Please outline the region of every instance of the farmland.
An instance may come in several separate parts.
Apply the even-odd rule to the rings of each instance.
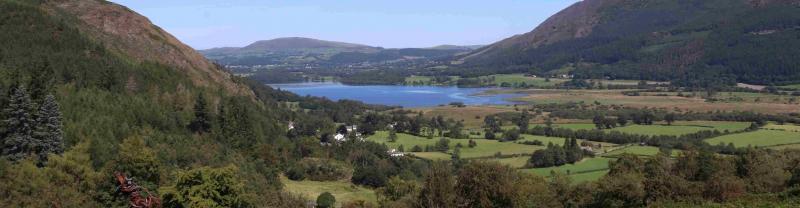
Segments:
[[[374,190],[365,187],[353,185],[348,181],[323,181],[325,182],[304,180],[305,181],[296,181],[290,180],[284,177],[281,177],[281,182],[285,185],[284,189],[291,193],[300,195],[310,199],[314,199],[322,193],[329,192],[333,194],[336,198],[337,203],[360,200],[368,202],[375,203],[377,199]]]
[[[721,93],[716,96],[717,102],[711,102],[699,96],[678,96],[677,93],[665,93],[649,94],[645,93],[640,96],[628,96],[621,93],[625,90],[565,90],[543,89],[500,89],[496,90],[490,90],[485,93],[515,93],[524,94],[524,96],[511,99],[513,101],[536,104],[547,103],[563,103],[574,102],[593,103],[597,102],[606,105],[622,105],[630,107],[641,108],[647,107],[673,110],[678,109],[684,111],[695,111],[700,112],[721,110],[724,111],[751,111],[765,113],[774,113],[797,112],[800,106],[800,102],[797,102],[798,96],[761,94],[749,93]],[[796,99],[792,103],[792,98]]]
[[[761,147],[776,146],[778,145],[800,143],[800,133],[781,130],[767,130],[763,129],[755,131],[728,135],[707,139],[706,142],[710,144],[718,144],[722,143],[724,144],[733,143],[737,147],[748,147],[746,146]]]
[[[451,153],[457,144],[461,144],[462,146],[460,156],[463,158],[489,157],[494,155],[499,152],[504,155],[511,155],[530,154],[536,150],[543,148],[542,146],[527,145],[510,142],[500,142],[495,140],[475,139],[473,140],[478,144],[473,148],[468,148],[468,140],[464,139],[453,139],[445,138],[450,141],[448,154]],[[381,131],[367,138],[367,140],[385,144],[390,148],[397,148],[402,145],[406,151],[410,150],[412,147],[417,146],[423,147],[428,146],[435,146],[436,142],[438,142],[440,138],[429,139],[406,134],[398,133],[398,138],[396,142],[388,142],[388,132]],[[429,159],[440,159],[444,156],[437,154],[417,154],[417,156]]]

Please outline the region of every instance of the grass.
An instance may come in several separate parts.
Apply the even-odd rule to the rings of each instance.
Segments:
[[[345,181],[327,181],[323,182],[306,180],[302,181],[293,181],[281,176],[282,183],[285,185],[285,188],[288,192],[298,194],[310,200],[315,200],[321,193],[330,192],[336,199],[336,204],[340,206],[344,202],[359,200],[361,200],[375,204],[377,204],[377,199],[374,190],[360,186],[357,186]]]
[[[521,74],[499,74],[495,75],[480,77],[483,79],[489,79],[494,78],[494,82],[492,83],[496,86],[500,86],[504,82],[514,85],[515,84],[519,85],[523,83],[529,86],[542,87],[551,87],[564,82],[568,81],[568,79],[564,79],[550,78],[548,83],[547,78],[535,77],[528,77]]]
[[[751,124],[744,122],[679,122],[672,125],[630,125],[607,130],[605,131],[617,131],[630,134],[651,135],[672,135],[676,136],[699,132],[704,130],[735,131],[746,129]]]
[[[523,168],[527,164],[528,160],[531,157],[525,156],[521,156],[519,157],[502,158],[496,159],[490,159],[490,161],[496,161],[502,164],[512,166],[510,167],[519,168]]]
[[[605,175],[608,171],[608,163],[615,159],[602,157],[596,157],[594,158],[587,158],[577,163],[554,167],[543,168],[523,169],[522,172],[530,173],[542,176],[549,177],[552,171],[558,172],[566,174],[569,172],[570,178],[572,178],[573,182],[577,183],[585,181],[594,181]]]
[[[519,144],[511,142],[500,142],[495,140],[473,139],[477,144],[477,146],[473,148],[468,148],[468,139],[452,139],[446,138],[450,140],[450,148],[448,152],[451,154],[456,145],[460,143],[463,147],[460,154],[461,158],[467,158],[490,157],[499,152],[504,155],[512,155],[531,154],[536,150],[544,148],[543,146],[539,146]],[[375,135],[368,137],[367,140],[385,144],[390,148],[397,148],[401,145],[403,145],[405,151],[410,151],[413,146],[418,145],[423,148],[426,146],[434,146],[438,142],[440,138],[429,139],[406,134],[398,133],[398,140],[395,142],[388,142],[388,132],[384,131],[375,132]],[[445,156],[439,154],[422,154],[417,156],[433,159],[442,158]]]
[[[483,124],[485,117],[491,115],[504,112],[512,112],[514,111],[513,107],[503,106],[470,106],[464,107],[442,106],[441,107],[421,108],[415,109],[423,112],[425,117],[431,117],[442,116],[446,118],[451,118],[457,121],[462,121],[467,129],[475,129],[480,128]]]
[[[780,86],[780,88],[785,88],[789,89],[800,90],[800,84],[795,84],[791,85],[788,85]]]
[[[412,153],[414,156],[425,159],[437,161],[435,160],[449,160],[451,159],[451,155],[446,153],[438,152],[416,152]]]
[[[773,124],[769,124],[763,127],[762,128],[762,129],[779,130],[789,131],[794,132],[800,132],[800,126],[796,125],[781,125]]]
[[[642,108],[646,107],[670,110],[678,109],[682,111],[693,111],[700,112],[721,110],[719,111],[752,111],[762,113],[781,113],[796,112],[800,106],[797,102],[793,103],[789,103],[789,96],[782,96],[779,101],[773,101],[772,95],[758,94],[758,96],[763,96],[760,102],[753,102],[748,99],[744,99],[744,101],[730,102],[708,102],[699,96],[693,97],[684,97],[676,96],[677,93],[660,93],[668,96],[656,96],[645,93],[640,96],[627,96],[622,94],[623,90],[554,90],[532,89],[516,89],[510,90],[506,89],[504,90],[490,90],[485,93],[517,93],[525,95],[511,99],[512,101],[516,101],[528,103],[563,103],[574,102],[593,103],[596,101],[605,105],[615,104],[629,107]],[[733,95],[749,96],[751,95],[740,93],[733,93],[730,95],[726,92],[722,92],[717,96],[730,96]]]
[[[767,130],[763,129],[757,131],[734,134],[717,137],[705,140],[708,143],[714,145],[721,143],[727,144],[732,142],[737,147],[745,147],[749,146],[760,147],[776,146],[778,145],[800,143],[800,133],[781,130]]]
[[[798,144],[792,144],[780,145],[768,147],[768,148],[773,149],[779,150],[788,149],[800,149],[800,143],[796,143]]]
[[[611,158],[599,157],[595,157],[593,158],[587,158],[582,161],[578,162],[574,164],[569,164],[556,167],[540,168],[527,169],[523,169],[523,172],[533,173],[542,176],[550,176],[551,172],[552,171],[564,173],[570,172],[571,173],[578,173],[589,172],[608,169],[608,162],[615,160]]]
[[[411,76],[405,78],[405,83],[408,84],[412,84],[421,82],[425,84],[431,84],[432,77],[426,76]]]

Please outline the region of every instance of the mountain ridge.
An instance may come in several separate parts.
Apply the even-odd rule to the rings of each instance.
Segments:
[[[509,71],[536,73],[571,73],[583,78],[616,78],[661,80],[692,79],[699,77],[715,77],[725,79],[729,82],[744,82],[756,84],[793,83],[800,79],[800,63],[794,61],[799,54],[794,48],[800,47],[800,42],[796,37],[800,23],[800,0],[733,0],[683,1],[651,0],[644,1],[626,0],[586,0],[578,2],[554,15],[530,32],[513,36],[466,54],[454,57],[455,64],[463,68],[503,68]]]

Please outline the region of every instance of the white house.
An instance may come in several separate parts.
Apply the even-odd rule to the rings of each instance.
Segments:
[[[404,152],[400,152],[395,149],[392,149],[386,152],[392,157],[400,157],[405,156],[405,153]]]
[[[338,142],[342,142],[346,140],[346,136],[340,133],[338,133],[334,136],[334,140]]]

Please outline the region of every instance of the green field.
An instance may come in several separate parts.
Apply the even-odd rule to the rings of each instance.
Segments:
[[[795,132],[800,132],[800,126],[796,125],[781,125],[773,124],[769,124],[762,127],[762,129],[777,130],[781,130]]]
[[[569,172],[569,177],[572,179],[573,183],[578,183],[588,181],[596,181],[608,173],[608,163],[614,160],[613,158],[596,157],[594,158],[588,158],[575,164],[570,164],[557,167],[527,169],[520,170],[523,172],[530,173],[542,176],[549,177],[552,171],[558,172],[566,174]]]
[[[556,128],[565,128],[575,130],[582,130],[580,129],[589,130],[594,129],[597,127],[593,124],[587,123],[581,123],[577,124],[557,124],[553,125],[555,129]]]
[[[408,84],[418,83],[421,82],[425,84],[426,85],[431,84],[431,82],[432,78],[428,76],[410,76],[405,78],[405,83]]]
[[[504,155],[510,155],[531,154],[536,150],[544,148],[543,146],[539,146],[519,144],[511,142],[500,142],[495,140],[475,139],[474,140],[478,145],[472,149],[467,146],[469,140],[463,139],[450,139],[450,154],[455,147],[459,142],[463,147],[461,150],[461,157],[466,158],[487,157],[492,156],[499,152]],[[403,145],[405,151],[409,151],[413,146],[418,145],[421,147],[430,146],[434,146],[437,141],[439,141],[439,138],[429,139],[406,134],[398,133],[398,140],[395,142],[388,142],[388,132],[384,131],[380,131],[373,135],[367,138],[367,140],[385,144],[390,148],[397,148],[401,145]],[[441,155],[427,155],[434,159],[444,157]]]
[[[714,145],[721,143],[727,144],[732,142],[736,147],[759,146],[774,146],[778,145],[800,143],[800,133],[780,130],[758,130],[756,131],[722,136],[704,140],[708,143]]]
[[[488,159],[491,161],[496,161],[502,164],[512,166],[510,167],[519,168],[523,168],[527,163],[530,157],[526,156],[522,156],[518,157],[505,158],[493,159]]]
[[[614,150],[601,155],[607,157],[618,157],[624,154],[630,154],[640,156],[653,156],[659,153],[659,148],[657,147],[647,146],[632,145]],[[677,157],[681,151],[679,150],[672,150],[671,157]]]
[[[605,130],[606,131],[617,131],[630,134],[653,135],[672,135],[676,136],[694,133],[705,130],[736,131],[746,129],[750,124],[746,122],[725,122],[704,121],[700,122],[677,122],[672,125],[631,125]]]
[[[375,204],[377,203],[377,199],[374,190],[359,186],[354,185],[346,181],[328,181],[324,182],[303,180],[305,181],[293,181],[281,176],[281,182],[285,185],[284,189],[291,193],[298,194],[310,200],[315,200],[321,193],[330,192],[336,199],[336,203],[340,206],[342,202],[347,202],[357,200],[361,200]]]
[[[479,77],[482,79],[494,79],[493,85],[498,86],[505,82],[513,85],[515,84],[519,85],[523,83],[529,86],[542,87],[551,87],[564,82],[568,81],[567,79],[563,79],[551,78],[549,82],[545,78],[537,77],[528,77],[522,74],[497,74],[499,75],[494,75]]]
[[[789,89],[800,90],[800,84],[793,84],[795,85],[790,85],[780,86],[780,88],[785,88]]]
[[[410,153],[417,157],[430,160],[449,160],[451,159],[451,155],[446,153],[438,152],[413,152],[415,153]]]
[[[611,158],[599,157],[594,158],[587,158],[577,163],[564,165],[563,166],[543,168],[524,169],[521,171],[525,172],[532,173],[543,176],[550,176],[552,171],[560,172],[566,174],[567,172],[574,173],[579,173],[590,172],[608,169],[608,162],[615,160]]]
[[[779,150],[786,149],[800,149],[800,143],[795,143],[797,144],[789,144],[783,145],[771,146],[767,148]]]

